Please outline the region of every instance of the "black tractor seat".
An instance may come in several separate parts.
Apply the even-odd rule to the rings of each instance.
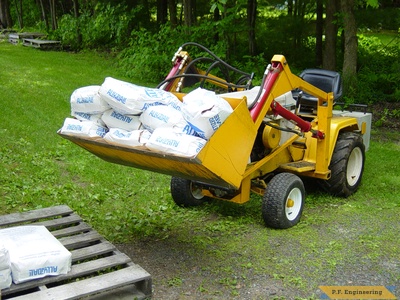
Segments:
[[[334,93],[334,103],[342,97],[342,83],[340,74],[337,72],[328,70],[320,69],[306,69],[298,76],[307,82],[327,93],[332,92]],[[293,98],[295,99],[299,108],[299,112],[314,112],[318,105],[318,99],[315,97],[300,90],[301,89],[297,89],[292,91]]]

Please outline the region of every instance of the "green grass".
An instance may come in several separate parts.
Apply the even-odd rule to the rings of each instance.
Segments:
[[[400,49],[400,32],[392,31],[383,31],[379,32],[364,32],[363,34],[369,37],[374,37],[378,40],[379,40],[382,45],[382,47],[386,47],[388,46],[392,47],[396,46]]]
[[[357,278],[368,272],[377,277],[359,285],[400,285],[399,262],[400,245],[398,241],[400,204],[399,196],[400,190],[400,133],[391,132],[392,141],[386,142],[377,138],[379,132],[375,131],[367,157],[362,187],[357,193],[346,199],[329,196],[310,186],[305,209],[300,224],[288,230],[273,230],[265,227],[262,220],[260,197],[253,195],[250,202],[242,206],[219,201],[212,202],[197,208],[185,209],[175,206],[170,196],[168,176],[126,167],[105,162],[55,134],[70,113],[69,98],[74,89],[91,84],[101,84],[107,75],[123,79],[115,68],[113,58],[90,53],[45,52],[2,42],[0,46],[0,81],[2,112],[0,119],[0,212],[4,214],[63,204],[69,205],[93,227],[112,242],[144,241],[186,254],[196,263],[200,272],[219,279],[214,283],[206,276],[197,289],[203,294],[218,297],[220,291],[227,290],[233,297],[240,294],[241,286],[251,285],[255,277],[278,283],[285,289],[297,291],[299,299],[314,299],[319,285],[349,285],[350,280],[357,286]],[[172,288],[184,285],[182,277],[179,273],[166,279],[166,284]],[[277,294],[274,299],[286,299]],[[213,289],[213,284],[218,284],[219,289]]]

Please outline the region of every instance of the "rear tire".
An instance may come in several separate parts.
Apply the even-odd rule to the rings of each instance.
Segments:
[[[339,134],[329,168],[331,171],[331,176],[329,180],[324,180],[320,182],[323,189],[335,196],[347,197],[353,194],[358,188],[361,182],[364,168],[365,156],[365,148],[361,134],[350,132],[345,132],[340,134]]]
[[[171,194],[173,199],[175,203],[179,206],[185,207],[198,206],[202,204],[209,199],[202,194],[202,189],[190,180],[185,179],[177,177],[172,177],[170,186],[171,190]]]
[[[305,197],[305,189],[302,180],[296,175],[289,173],[280,173],[273,177],[268,184],[263,197],[262,206],[262,214],[265,224],[269,227],[280,229],[284,229],[289,228],[297,224],[300,220],[303,209]]]

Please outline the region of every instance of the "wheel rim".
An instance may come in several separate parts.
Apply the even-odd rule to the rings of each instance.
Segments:
[[[202,199],[205,196],[202,193],[202,189],[198,187],[191,182],[190,185],[191,192],[193,197],[198,200]]]
[[[361,149],[357,147],[352,150],[352,151],[349,157],[347,167],[346,175],[349,186],[355,186],[358,181],[362,172],[363,160],[363,155]]]
[[[292,189],[288,196],[286,200],[285,207],[285,213],[288,220],[293,221],[298,215],[301,209],[303,198],[302,192],[299,188],[295,188],[293,189]]]

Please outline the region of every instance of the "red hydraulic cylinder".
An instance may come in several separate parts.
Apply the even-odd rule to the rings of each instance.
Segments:
[[[325,137],[324,133],[318,130],[313,130],[310,122],[304,120],[295,114],[281,106],[279,103],[274,100],[273,100],[271,104],[271,108],[273,112],[273,113],[279,115],[288,120],[296,125],[300,128],[302,132],[307,132],[311,131],[314,137],[318,139],[324,139]]]

